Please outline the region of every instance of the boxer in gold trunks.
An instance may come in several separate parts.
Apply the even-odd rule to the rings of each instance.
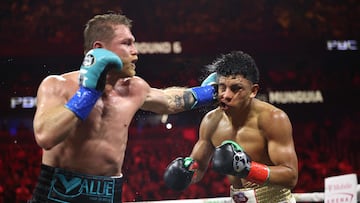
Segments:
[[[165,183],[171,188],[177,190],[183,190],[191,183],[196,183],[202,179],[210,162],[213,169],[221,174],[227,175],[231,184],[230,194],[234,202],[257,202],[261,203],[290,202],[296,202],[290,190],[295,187],[298,177],[298,163],[292,135],[292,125],[286,113],[273,105],[255,98],[259,89],[259,72],[254,60],[250,55],[240,51],[234,51],[217,58],[209,67],[213,70],[212,81],[218,85],[218,96],[219,106],[205,115],[200,125],[199,132],[199,137],[189,157],[184,158],[180,157],[171,162],[167,168],[164,175]]]

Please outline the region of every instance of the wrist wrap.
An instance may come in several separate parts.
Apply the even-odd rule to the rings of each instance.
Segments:
[[[212,85],[208,85],[206,86],[202,86],[190,88],[191,91],[196,100],[192,107],[190,108],[193,109],[199,107],[204,106],[213,102],[216,98],[217,91],[215,87]]]
[[[102,94],[102,92],[97,90],[88,88],[81,86],[80,87],[80,88],[74,95],[65,105],[65,107],[66,107],[72,111],[82,120],[83,120],[88,116],[96,102],[100,97]]]
[[[261,185],[267,183],[269,179],[270,174],[270,170],[268,166],[257,162],[252,161],[251,164],[250,170],[248,176],[245,178],[250,181]]]

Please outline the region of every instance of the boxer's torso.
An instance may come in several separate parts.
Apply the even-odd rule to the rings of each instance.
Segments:
[[[233,140],[237,142],[252,159],[252,160],[269,165],[272,165],[267,150],[267,143],[266,136],[262,132],[259,126],[263,126],[260,116],[268,111],[272,111],[276,108],[266,103],[262,102],[258,100],[254,100],[250,110],[247,115],[243,115],[239,114],[238,117],[230,118],[219,108],[214,111],[215,115],[213,121],[212,125],[217,125],[212,135],[211,140],[214,146],[219,146],[223,141],[228,140]],[[235,188],[239,188],[242,186],[241,179],[234,176],[228,176],[230,182]],[[236,120],[239,119],[243,119],[243,122],[237,123]]]
[[[135,77],[118,79],[114,85],[107,85],[102,96],[97,102],[93,108],[88,118],[78,124],[76,128],[72,130],[64,141],[51,149],[44,151],[43,158],[43,163],[54,167],[58,167],[87,174],[93,175],[112,176],[121,174],[121,170],[123,163],[128,137],[128,129],[134,115],[143,103],[146,96],[144,93],[148,87],[141,78]],[[64,76],[71,84],[77,86],[77,72]],[[68,93],[69,99],[75,92],[77,88],[73,88]]]

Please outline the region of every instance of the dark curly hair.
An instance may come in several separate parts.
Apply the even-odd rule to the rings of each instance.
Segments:
[[[254,84],[259,83],[259,71],[255,62],[253,58],[248,54],[241,51],[232,51],[232,52],[225,54],[224,54],[217,58],[209,65],[207,67],[209,72],[216,72],[218,76],[222,76],[241,75],[245,78],[250,81]]]

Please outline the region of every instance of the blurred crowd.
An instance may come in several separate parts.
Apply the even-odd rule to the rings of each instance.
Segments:
[[[359,25],[357,21],[360,6],[356,0],[332,1],[310,1],[298,0],[294,1],[278,0],[268,1],[264,0],[248,1],[228,0],[224,1],[204,0],[193,1],[189,0],[181,1],[147,0],[136,0],[132,1],[122,0],[115,1],[111,0],[99,1],[95,0],[81,1],[50,0],[45,2],[38,0],[9,0],[0,2],[0,10],[1,14],[0,25],[3,29],[1,36],[2,41],[24,42],[39,41],[47,43],[78,43],[82,36],[83,25],[93,15],[109,11],[122,11],[135,21],[134,31],[138,39],[145,40],[156,39],[160,36],[162,40],[175,39],[181,40],[202,38],[211,39],[225,39],[235,35],[241,38],[274,36],[287,37],[332,38],[340,39],[358,36]]]

